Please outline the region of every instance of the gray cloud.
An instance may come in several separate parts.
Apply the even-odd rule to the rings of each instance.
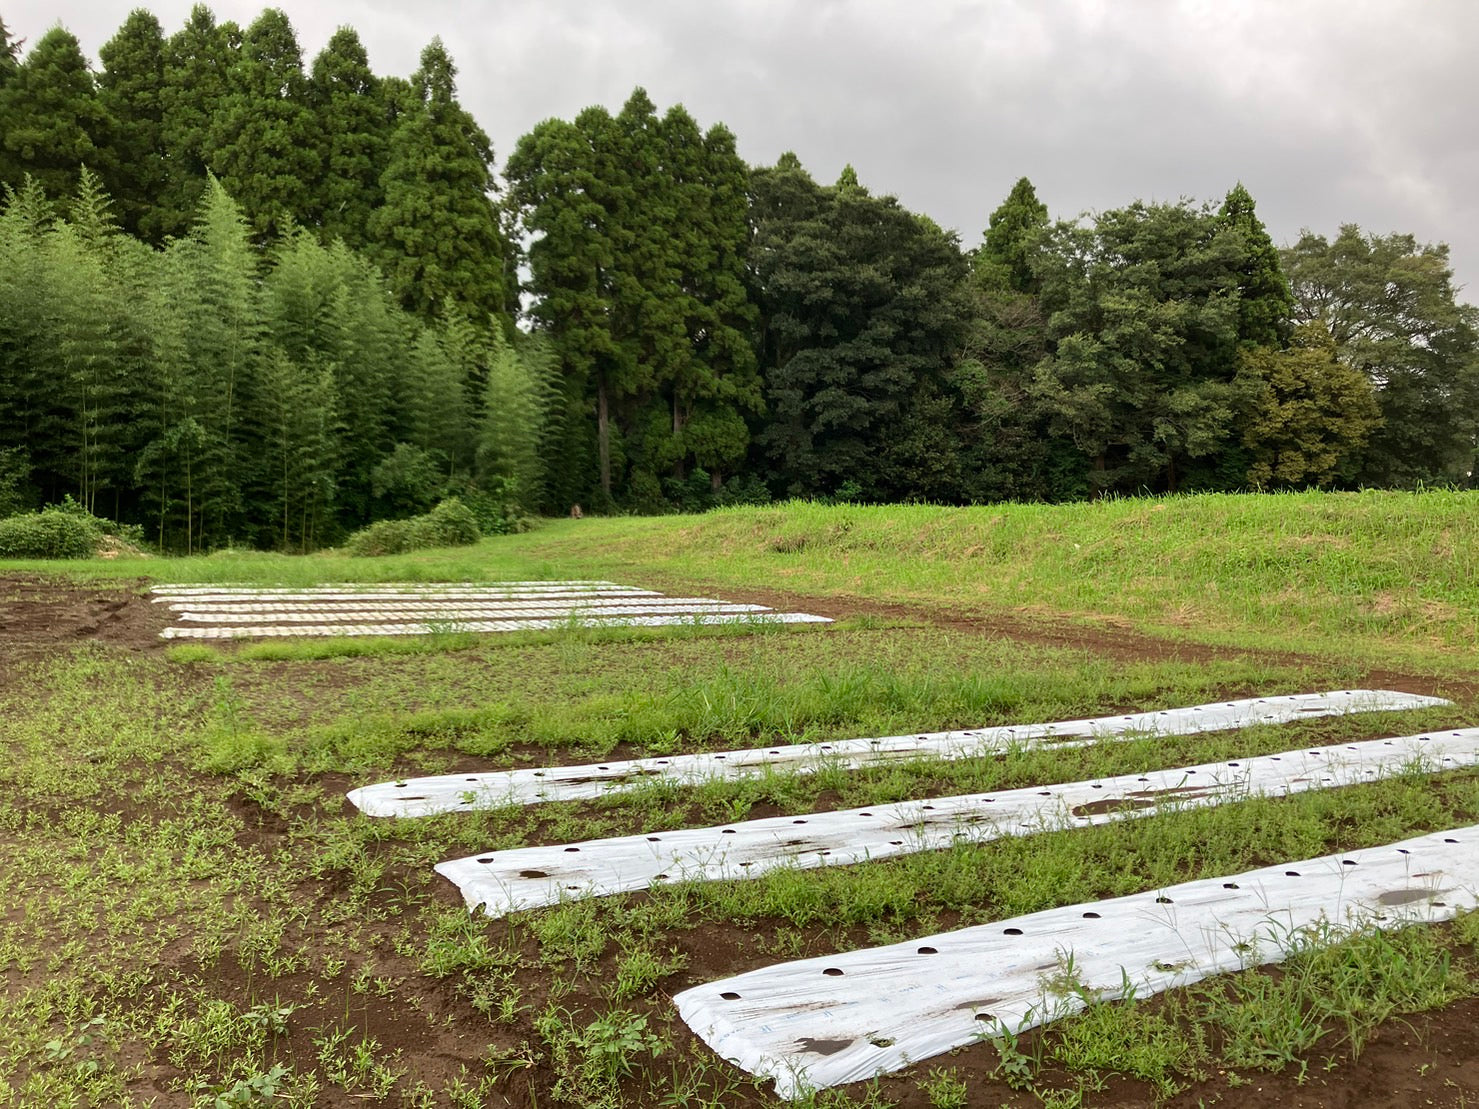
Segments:
[[[374,0],[334,5],[285,0],[309,59],[340,23],[359,30],[378,73],[410,74],[427,39],[440,34],[460,66],[461,95],[505,156],[519,136],[544,117],[568,117],[591,103],[617,107],[639,83],[660,107],[681,101],[702,123],[725,122],[737,135],[743,156],[764,163],[793,148],[820,179],[831,179],[849,161],[873,190],[893,193],[975,244],[991,212],[1018,176],[1027,174],[1057,216],[1116,206],[1136,198],[1217,200],[1238,179],[1247,184],[1276,240],[1291,241],[1303,226],[1331,235],[1342,222],[1450,242],[1459,282],[1479,283],[1479,143],[1467,115],[1479,83],[1467,54],[1479,37],[1479,6],[1464,0],[1398,4],[1357,0],[1246,0],[1236,3],[1159,0],[788,0],[630,0],[626,2]],[[14,33],[35,37],[58,20],[77,33],[92,56],[121,23],[135,0],[9,0],[3,15]],[[184,21],[188,1],[146,4],[171,31]],[[212,5],[218,16],[249,23],[261,5],[228,0]]]

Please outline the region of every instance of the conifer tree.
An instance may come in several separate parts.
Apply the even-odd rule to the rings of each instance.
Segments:
[[[0,92],[0,183],[18,188],[29,173],[51,197],[62,200],[75,194],[84,165],[98,172],[109,169],[105,147],[106,119],[93,78],[76,37],[58,25],[41,37]]]
[[[285,231],[300,208],[313,208],[312,192],[321,178],[321,162],[311,113],[308,107],[300,47],[288,18],[280,9],[267,9],[246,29],[239,54],[228,75],[227,92],[209,130],[207,161],[233,199],[241,206],[258,240],[269,241]]]
[[[352,28],[340,27],[314,61],[309,92],[320,149],[319,156],[323,171],[323,183],[312,191],[313,211],[304,213],[304,219],[317,225],[325,241],[338,238],[357,250],[368,242],[370,219],[384,198],[378,177],[385,165],[389,134],[389,116],[378,79],[371,72],[363,45]]]
[[[119,223],[125,231],[157,243],[163,237],[155,211],[167,182],[163,140],[164,34],[157,18],[141,8],[132,12],[114,37],[99,50],[104,69],[98,78],[99,94],[111,127],[107,138],[111,151],[111,168],[107,183]]]
[[[675,478],[683,478],[690,465],[706,470],[715,489],[744,459],[750,440],[746,420],[762,411],[761,383],[751,338],[758,317],[744,284],[749,231],[747,198],[749,171],[736,152],[733,135],[720,125],[701,135],[695,121],[679,106],[669,110],[663,121],[663,161],[669,168],[670,209],[673,214],[666,238],[672,282],[664,293],[680,315],[671,370],[661,388],[672,420],[667,456],[655,461],[671,464]]]
[[[1048,226],[1047,206],[1040,201],[1029,178],[1022,177],[1015,184],[1005,200],[991,215],[983,244],[977,255],[976,266],[978,275],[990,270],[989,284],[1018,293],[1031,293],[1035,291],[1035,282],[1031,262],[1031,255],[1037,238]]]
[[[413,98],[400,116],[390,142],[388,161],[380,179],[385,201],[370,223],[375,255],[402,304],[430,320],[449,310],[468,310],[483,316],[506,316],[513,304],[510,248],[493,202],[492,147],[485,133],[456,100],[455,68],[439,38],[422,52],[420,67],[412,80]]]
[[[211,125],[222,110],[228,91],[228,76],[235,63],[241,37],[239,27],[229,22],[218,25],[208,6],[196,4],[184,26],[167,41],[164,54],[165,80],[161,93],[163,146],[165,150],[168,178],[154,218],[160,235],[182,236],[192,228],[207,187]]]
[[[1278,251],[1256,213],[1254,200],[1240,181],[1227,195],[1218,213],[1218,223],[1238,234],[1244,255],[1239,266],[1239,340],[1245,344],[1255,346],[1282,346],[1289,337],[1295,301],[1281,266]]]
[[[580,502],[593,506],[610,497],[612,462],[609,382],[623,354],[613,335],[616,260],[622,235],[618,215],[632,196],[619,158],[613,156],[615,123],[603,107],[585,109],[573,122],[549,119],[521,139],[505,170],[523,229],[533,237],[528,249],[534,317],[552,339],[562,366],[559,406],[564,416],[559,455],[570,461],[552,484],[550,494],[556,504]]]
[[[15,73],[19,66],[20,43],[11,36],[4,23],[3,18],[0,18],[0,89],[4,86]]]

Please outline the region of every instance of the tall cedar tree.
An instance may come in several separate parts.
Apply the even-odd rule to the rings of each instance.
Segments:
[[[235,64],[241,41],[240,29],[232,22],[217,25],[209,7],[199,4],[194,7],[185,25],[167,41],[165,51],[165,83],[162,91],[163,143],[166,156],[167,180],[164,195],[159,199],[154,221],[161,235],[182,236],[192,228],[201,202],[206,193],[212,123],[223,110],[228,92],[228,77]]]
[[[390,115],[377,78],[372,74],[364,48],[353,28],[340,27],[314,61],[309,90],[324,177],[321,186],[313,190],[314,210],[303,214],[304,221],[318,225],[325,242],[337,238],[356,250],[365,247],[371,218],[384,199],[379,179],[388,150]]]
[[[314,120],[308,107],[300,47],[288,18],[280,9],[267,9],[246,30],[238,56],[228,73],[227,92],[208,131],[207,163],[234,200],[240,205],[259,241],[270,241],[285,231],[295,219],[295,212],[314,208],[314,192],[323,177]]]
[[[94,80],[76,37],[61,27],[53,27],[36,44],[0,91],[0,184],[19,187],[27,173],[37,180],[48,195],[59,200],[75,195],[84,165],[103,173],[109,169],[106,142],[108,123]]]
[[[162,241],[162,229],[154,212],[167,183],[163,141],[164,35],[157,17],[139,8],[131,13],[115,36],[99,50],[104,69],[98,78],[99,94],[111,125],[107,140],[111,148],[111,170],[107,183],[117,218],[125,231],[155,243]]]
[[[1307,231],[1282,257],[1293,288],[1298,322],[1320,322],[1334,339],[1340,359],[1365,374],[1376,387],[1384,424],[1372,437],[1356,480],[1370,485],[1408,487],[1424,482],[1471,482],[1475,461],[1476,414],[1479,409],[1479,322],[1474,307],[1457,303],[1446,245],[1418,244],[1411,234],[1367,235],[1356,225],[1345,225],[1333,242]]]
[[[595,489],[564,486],[555,491],[569,500],[604,501],[619,493],[638,506],[662,502],[660,474],[681,480],[694,467],[703,468],[715,485],[744,458],[750,436],[744,416],[761,410],[759,380],[748,336],[755,319],[743,281],[746,243],[745,167],[735,153],[733,135],[719,126],[705,134],[680,106],[660,118],[644,90],[636,89],[616,118],[600,108],[587,109],[572,123],[549,120],[524,139],[509,162],[508,175],[525,230],[536,237],[529,254],[536,317],[547,325],[562,360],[570,450],[594,431]]]
[[[1022,177],[992,214],[981,244],[972,255],[972,277],[969,284],[972,307],[969,331],[950,379],[958,404],[956,431],[962,454],[960,499],[991,502],[1013,498],[1055,500],[1086,493],[1088,487],[1064,481],[1063,444],[1047,433],[1045,419],[1030,393],[1034,368],[1047,352],[1046,322],[1040,308],[1035,273],[1049,221],[1047,206],[1039,201],[1031,181]]]
[[[415,96],[398,121],[390,143],[389,158],[380,180],[385,202],[370,221],[375,254],[402,303],[428,320],[461,306],[484,317],[503,317],[514,304],[511,251],[490,195],[494,188],[491,141],[456,99],[455,67],[438,37],[421,54],[421,64],[411,83]]]
[[[1240,342],[1248,346],[1281,346],[1288,342],[1294,305],[1292,293],[1281,266],[1278,251],[1256,213],[1254,200],[1240,181],[1227,195],[1218,213],[1218,222],[1241,236],[1243,257],[1239,270],[1239,294],[1238,329]]]
[[[633,203],[620,160],[612,157],[614,121],[604,108],[592,107],[570,122],[554,119],[541,123],[521,139],[506,167],[511,199],[519,213],[522,230],[531,238],[528,254],[533,318],[552,339],[561,361],[561,404],[567,415],[558,454],[565,461],[549,493],[553,504],[597,504],[597,496],[609,500],[611,492],[610,382],[622,353],[614,335],[614,293],[612,281],[621,251],[618,214]]]
[[[3,18],[0,18],[0,89],[4,86],[15,73],[19,66],[20,50],[21,42],[13,38],[4,23]]]
[[[1037,291],[1032,261],[1038,237],[1048,226],[1048,209],[1038,198],[1030,180],[1023,176],[1015,184],[1006,199],[991,215],[982,246],[976,255],[975,264],[978,276],[984,282],[1022,295]]]
[[[674,354],[657,390],[671,424],[656,440],[649,458],[654,469],[670,467],[674,478],[683,479],[691,466],[708,472],[714,490],[743,463],[749,444],[748,420],[763,410],[761,383],[751,339],[758,316],[744,285],[749,235],[747,201],[748,169],[736,153],[734,135],[719,125],[702,134],[693,118],[679,106],[668,110],[659,129],[668,170],[663,206],[674,214],[665,246],[669,255],[666,284],[658,295],[676,309]]]

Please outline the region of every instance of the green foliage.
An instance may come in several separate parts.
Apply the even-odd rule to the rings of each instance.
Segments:
[[[0,519],[0,558],[55,559],[89,558],[96,554],[104,532],[88,514],[63,507],[50,507],[35,513]]]
[[[430,513],[409,519],[380,521],[350,536],[345,545],[350,554],[363,557],[393,554],[430,548],[471,545],[482,537],[475,514],[460,499],[453,497],[442,501]]]
[[[159,235],[182,236],[190,230],[207,187],[211,130],[218,115],[223,112],[228,90],[228,79],[240,48],[241,30],[233,23],[217,24],[208,6],[196,3],[183,27],[166,41],[164,52],[164,82],[161,92],[162,119],[161,139],[165,154],[167,178],[163,195],[157,199],[152,221]]]
[[[905,496],[912,490],[892,487],[890,466],[908,466],[922,441],[901,432],[933,417],[925,390],[939,380],[964,333],[967,309],[964,293],[966,264],[955,239],[926,219],[906,211],[892,198],[874,198],[861,188],[822,188],[796,164],[784,160],[774,168],[757,171],[752,182],[755,229],[750,256],[757,298],[766,322],[761,354],[771,421],[761,435],[776,479],[796,495],[830,494],[846,481],[856,482],[866,500]]]
[[[1232,442],[1248,400],[1244,385],[1237,380],[1241,285],[1248,258],[1248,236],[1205,209],[1187,204],[1136,204],[1096,215],[1092,228],[1062,222],[1053,228],[1038,263],[1042,310],[1054,348],[1034,369],[1030,389],[1053,434],[1069,439],[1092,463],[1095,491],[1126,491],[1149,486],[1178,490],[1180,470],[1189,462],[1214,456]]]
[[[746,168],[735,152],[734,136],[721,126],[704,132],[680,105],[660,117],[644,91],[637,88],[617,115],[591,107],[572,122],[548,120],[522,139],[507,166],[511,197],[525,231],[536,238],[529,248],[533,313],[548,329],[560,360],[567,453],[595,466],[569,472],[551,493],[554,503],[653,505],[659,473],[681,480],[696,466],[721,480],[742,463],[750,440],[746,418],[761,410],[761,388],[750,337],[756,316],[743,282],[747,227]]]
[[[1218,222],[1241,237],[1241,262],[1239,266],[1238,334],[1241,342],[1252,347],[1282,346],[1288,340],[1294,303],[1289,284],[1282,271],[1279,254],[1256,212],[1253,198],[1240,182],[1227,195],[1217,215]]]
[[[1136,203],[1055,225],[1028,178],[1019,178],[969,255],[935,223],[867,190],[850,164],[831,187],[812,181],[793,154],[752,172],[723,124],[702,128],[680,104],[661,112],[640,87],[621,106],[543,122],[516,143],[499,197],[490,139],[457,100],[456,69],[439,39],[426,46],[412,80],[376,75],[353,28],[338,28],[308,74],[285,12],[267,8],[245,29],[199,5],[169,38],[149,11],[133,11],[103,47],[93,75],[74,35],[57,26],[22,51],[0,23],[0,512],[73,496],[92,511],[143,524],[161,549],[190,552],[243,544],[306,552],[371,523],[423,512],[445,495],[462,496],[484,533],[517,531],[531,513],[696,511],[783,494],[861,501],[986,502],[1255,487],[1473,485],[1479,451],[1479,314],[1457,301],[1446,248],[1344,226],[1333,242],[1310,233],[1281,255],[1241,183],[1217,206]],[[1335,343],[1333,358],[1305,337],[1293,342],[1296,324],[1319,322]]]
[[[1033,293],[1036,287],[1033,260],[1039,237],[1048,227],[1048,209],[1038,198],[1030,179],[1023,177],[1017,181],[1006,199],[991,215],[983,243],[974,260],[978,283],[1018,293]]]
[[[266,241],[286,231],[296,214],[310,208],[302,192],[319,178],[314,123],[307,102],[300,48],[285,12],[269,7],[245,30],[240,48],[226,73],[225,90],[211,119],[203,151],[204,158],[242,209],[255,236]]]
[[[104,68],[97,80],[100,101],[108,121],[107,141],[111,152],[108,188],[124,230],[154,242],[160,241],[160,225],[154,210],[166,186],[167,174],[163,135],[165,64],[165,40],[159,20],[146,10],[132,10],[117,34],[98,51]]]
[[[381,83],[370,70],[365,49],[353,28],[339,27],[313,63],[308,95],[313,112],[324,177],[307,214],[317,224],[325,241],[337,238],[356,250],[367,245],[370,220],[384,198],[379,179],[386,160],[391,117],[381,91]]]
[[[68,197],[76,191],[83,166],[102,171],[110,158],[106,141],[108,119],[76,36],[58,25],[42,35],[0,90],[0,184],[19,189],[29,174],[52,197]]]
[[[513,305],[510,248],[489,195],[494,186],[491,168],[493,153],[489,138],[456,100],[456,68],[438,37],[422,51],[420,67],[412,79],[412,99],[403,106],[390,140],[388,158],[380,178],[385,200],[369,222],[375,255],[402,304],[429,320],[460,306],[476,314],[480,322],[510,312]]]
[[[0,89],[13,77],[19,67],[19,44],[11,35],[4,24],[3,19],[0,19]]]
[[[1479,408],[1479,317],[1472,306],[1458,304],[1446,245],[1418,244],[1412,235],[1368,235],[1355,225],[1344,225],[1334,242],[1308,232],[1282,257],[1294,291],[1296,321],[1323,325],[1333,340],[1340,360],[1371,379],[1383,419],[1355,469],[1356,482],[1400,488],[1445,481],[1467,483],[1475,461],[1476,412]]]
[[[1335,343],[1319,325],[1303,325],[1295,335],[1293,344],[1287,351],[1266,347],[1246,351],[1241,375],[1255,391],[1252,408],[1243,432],[1243,442],[1255,459],[1248,472],[1249,483],[1259,490],[1270,486],[1329,485],[1343,470],[1348,476],[1351,464],[1382,420],[1370,382],[1364,375],[1338,361]]]

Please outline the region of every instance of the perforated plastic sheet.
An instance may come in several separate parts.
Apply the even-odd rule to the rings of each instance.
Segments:
[[[597,589],[574,588],[554,590],[506,589],[371,590],[362,591],[328,590],[313,592],[212,592],[196,594],[169,594],[152,597],[152,603],[169,605],[171,609],[208,607],[215,608],[240,604],[278,604],[287,606],[449,602],[454,603],[513,603],[530,601],[582,603],[596,601],[607,603],[620,600],[661,597],[656,591],[624,587]]]
[[[736,823],[706,828],[655,832],[557,845],[494,851],[438,864],[435,869],[458,887],[469,906],[493,916],[583,898],[644,889],[666,880],[728,880],[753,878],[775,869],[843,865],[952,846],[1149,815],[1169,808],[1205,807],[1262,795],[1284,795],[1375,780],[1404,769],[1449,770],[1479,764],[1479,728],[1308,749],[1102,779]]]
[[[809,774],[824,766],[851,768],[923,757],[949,760],[995,754],[1014,746],[1076,746],[1097,741],[1145,734],[1180,735],[1357,712],[1416,709],[1450,704],[1440,699],[1395,691],[1346,690],[1251,699],[1126,715],[1041,724],[1013,725],[967,730],[612,761],[598,764],[425,777],[365,786],[347,794],[352,803],[371,816],[411,816],[549,801],[589,799],[659,780],[687,783],[761,776],[776,769]]]
[[[801,613],[776,614],[764,605],[729,602],[715,598],[667,597],[654,591],[602,581],[554,581],[490,583],[422,583],[280,587],[156,585],[154,603],[168,604],[177,622],[160,634],[165,638],[180,639],[412,635],[451,630],[485,633],[557,629],[572,622],[592,626],[644,626],[829,623],[828,618]]]
[[[453,611],[525,613],[534,610],[562,611],[599,609],[626,612],[644,612],[652,606],[703,606],[721,603],[708,598],[671,598],[651,593],[638,595],[525,595],[501,598],[470,594],[466,597],[447,595],[429,595],[413,599],[370,595],[320,600],[294,601],[232,601],[201,604],[193,600],[172,600],[168,610],[181,613],[238,614],[278,613],[282,612],[336,614],[371,609],[378,613],[441,613]],[[760,610],[765,606],[746,606]]]
[[[1409,839],[1389,846],[1319,857],[1107,900],[1064,907],[898,944],[776,965],[683,991],[674,1000],[684,1021],[720,1055],[752,1074],[774,1078],[781,1097],[888,1073],[970,1042],[1002,1026],[1018,1032],[1078,1010],[1083,1000],[1049,985],[1071,958],[1074,977],[1096,995],[1118,998],[1127,982],[1139,998],[1216,974],[1282,960],[1290,934],[1328,921],[1391,928],[1413,921],[1441,921],[1479,905],[1479,830],[1478,826]]]
[[[568,618],[555,619],[458,620],[449,628],[446,623],[368,623],[186,627],[169,627],[160,634],[166,638],[221,639],[248,638],[424,635],[447,631],[493,633],[526,630],[552,630],[568,627]],[[603,617],[591,626],[612,627],[658,626],[704,626],[749,623],[759,626],[767,624],[831,623],[828,618],[808,614],[764,612],[732,614],[695,612],[691,614]]]
[[[607,581],[581,580],[553,580],[458,583],[433,582],[375,583],[331,583],[302,587],[261,587],[238,583],[203,585],[157,584],[149,591],[157,597],[222,595],[255,596],[322,595],[328,593],[347,593],[354,595],[381,593],[464,592],[559,592],[609,590],[628,592],[649,592]]]
[[[410,606],[411,615],[421,614],[440,620],[488,620],[533,618],[599,620],[606,617],[640,615],[673,615],[707,613],[758,613],[772,611],[765,606],[717,602],[701,599],[685,599],[676,601],[655,600],[636,605],[619,606],[588,602],[565,604],[446,604]],[[322,623],[329,620],[348,622],[370,623],[406,616],[406,607],[381,606],[326,610],[320,607],[307,610],[275,605],[261,607],[268,610],[259,612],[224,612],[187,606],[176,619],[201,623],[253,624],[260,623]]]

